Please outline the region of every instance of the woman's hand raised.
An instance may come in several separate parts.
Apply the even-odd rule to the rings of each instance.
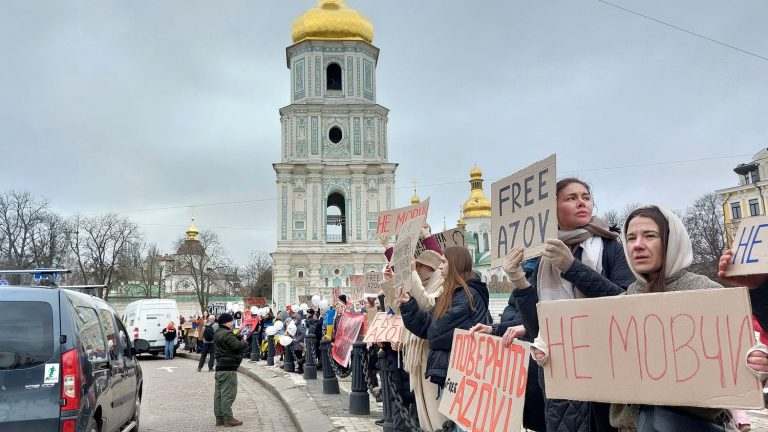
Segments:
[[[737,276],[726,276],[726,272],[733,258],[733,253],[731,250],[727,250],[721,257],[718,264],[718,276],[721,281],[732,286],[742,286],[751,289],[756,288],[768,280],[768,275],[764,274]]]

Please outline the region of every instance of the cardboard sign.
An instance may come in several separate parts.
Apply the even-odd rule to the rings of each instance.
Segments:
[[[731,250],[733,251],[733,257],[731,263],[726,271],[726,276],[732,276],[768,273],[768,216],[757,216],[742,220],[735,235]]]
[[[516,247],[525,247],[524,260],[541,255],[544,241],[549,238],[557,238],[556,183],[556,158],[554,154],[546,159],[533,164],[525,169],[492,184],[492,214],[491,223],[494,242],[492,249],[492,267],[501,266],[507,253]]]
[[[399,343],[401,339],[404,327],[401,315],[389,314],[382,312],[378,312],[368,328],[365,335],[364,340],[367,343],[382,343],[386,342],[395,343]]]
[[[408,220],[422,216],[426,219],[429,207],[429,197],[420,203],[406,207],[383,211],[378,214],[377,224],[377,228],[376,232],[379,237],[385,236],[389,237],[400,233]]]
[[[349,275],[350,286],[352,291],[350,295],[349,301],[353,302],[353,303],[358,301],[363,300],[363,296],[365,292],[365,279],[364,275]]]
[[[410,291],[410,285],[406,283],[410,277],[411,271],[410,264],[415,252],[416,247],[425,219],[424,215],[413,219],[408,220],[403,227],[398,237],[394,247],[391,263],[394,268],[393,283],[395,288],[403,286],[406,291]]]
[[[439,244],[443,251],[447,248],[453,246],[461,246],[466,247],[465,232],[460,228],[455,228],[453,229],[444,231],[440,233],[434,234],[434,236]],[[417,257],[426,249],[423,243],[423,240],[420,239],[417,244],[416,251],[413,257]]]
[[[345,367],[349,365],[353,344],[357,340],[360,333],[366,320],[366,315],[346,312],[340,319],[336,329],[336,335],[332,347],[332,356],[337,363]]]
[[[505,348],[500,337],[476,333],[470,337],[469,331],[455,330],[445,388],[438,410],[466,431],[500,432],[521,430],[528,372],[529,344],[517,341]]]
[[[367,272],[364,276],[365,280],[363,289],[365,293],[378,293],[380,289],[379,286],[383,279],[383,272]],[[377,297],[377,295],[372,295],[373,298]],[[370,295],[364,294],[367,298]]]
[[[636,404],[758,409],[763,407],[762,385],[746,366],[746,352],[755,344],[748,293],[745,288],[726,288],[602,298],[540,302],[538,306],[540,335],[550,349],[550,360],[544,368],[547,396],[552,398]]]

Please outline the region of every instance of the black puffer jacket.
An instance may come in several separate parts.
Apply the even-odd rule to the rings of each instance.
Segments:
[[[429,377],[430,381],[441,386],[445,383],[452,345],[454,328],[467,330],[478,323],[491,324],[492,320],[488,307],[489,301],[489,294],[486,284],[476,279],[472,279],[466,282],[474,297],[471,308],[464,288],[457,289],[454,294],[451,306],[443,315],[436,319],[432,320],[432,311],[425,311],[421,309],[415,299],[411,298],[407,303],[401,305],[400,309],[405,327],[418,337],[428,340],[429,351],[425,376]]]
[[[636,280],[627,263],[622,246],[617,240],[603,239],[602,273],[597,272],[580,261],[583,250],[579,247],[574,253],[575,260],[569,269],[561,277],[572,283],[574,288],[579,289],[586,297],[591,298],[616,295],[624,293],[629,285]],[[591,432],[616,431],[609,423],[609,405],[602,403],[555,399],[545,399],[545,416],[548,432]],[[531,286],[527,288],[514,290],[512,294],[529,338],[538,337],[539,327],[536,305],[539,301],[536,286],[538,262],[529,279]],[[543,368],[539,368],[539,383],[546,396]]]

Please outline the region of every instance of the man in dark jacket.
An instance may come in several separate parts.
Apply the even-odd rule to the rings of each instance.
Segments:
[[[239,426],[243,423],[233,417],[232,406],[237,396],[237,371],[242,359],[241,353],[248,344],[232,333],[231,327],[234,320],[231,314],[224,313],[219,316],[218,321],[219,326],[214,335],[215,356],[216,362],[214,404],[214,411],[217,426]]]

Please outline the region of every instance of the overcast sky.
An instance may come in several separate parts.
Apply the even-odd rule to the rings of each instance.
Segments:
[[[485,172],[487,196],[491,182],[557,152],[559,174],[574,173],[592,183],[599,212],[621,208],[629,202],[653,202],[681,210],[702,194],[738,183],[732,169],[768,144],[768,62],[593,0],[551,1],[348,0],[348,4],[372,20],[375,29],[374,44],[382,50],[377,71],[378,102],[391,110],[388,130],[390,161],[399,163],[397,205],[409,204],[411,179],[418,179],[420,197],[432,196],[431,225],[455,227],[459,206],[469,195],[468,172],[476,162]],[[271,164],[280,160],[279,108],[289,104],[289,75],[285,58],[293,20],[316,2],[312,0],[150,1],[50,1],[4,0],[0,6],[0,163],[3,189],[24,189],[50,199],[55,209],[64,215],[175,207],[170,209],[125,212],[167,253],[189,223],[193,202],[199,227],[215,227],[234,261],[244,265],[250,250],[273,251],[276,245],[275,176]],[[763,0],[718,1],[704,0],[615,0],[618,5],[768,58],[768,3]],[[627,166],[693,159],[700,161],[636,167]],[[237,204],[204,205],[244,200]]]

